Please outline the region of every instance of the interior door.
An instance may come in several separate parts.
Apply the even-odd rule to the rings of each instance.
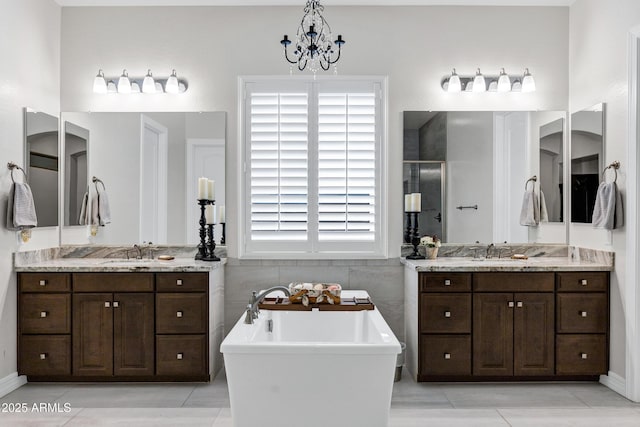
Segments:
[[[141,119],[140,160],[140,229],[139,242],[152,242],[156,244],[167,244],[167,185],[168,131],[165,126],[143,115]]]
[[[473,375],[484,376],[508,376],[513,375],[513,305],[513,293],[476,293],[473,297]]]
[[[114,376],[154,375],[154,298],[152,293],[120,293],[113,296],[114,345]]]
[[[516,304],[514,314],[514,375],[554,375],[554,339],[555,335],[554,324],[554,295],[550,293],[523,293],[514,295]]]
[[[85,294],[73,294],[73,375],[86,376],[111,376],[113,372],[113,326],[112,293],[89,293]]]
[[[437,161],[419,161],[417,162],[405,162],[403,176],[404,190],[404,194],[413,193],[421,193],[422,206],[418,218],[420,235],[438,236],[439,239],[446,241],[446,236],[444,235],[445,227],[444,197],[445,163]],[[404,218],[406,230],[406,213]]]

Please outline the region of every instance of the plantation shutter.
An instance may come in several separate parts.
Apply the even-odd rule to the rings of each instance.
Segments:
[[[285,240],[294,241],[307,240],[309,207],[308,192],[308,112],[309,96],[307,92],[275,93],[250,93],[250,149],[250,234],[252,240]]]

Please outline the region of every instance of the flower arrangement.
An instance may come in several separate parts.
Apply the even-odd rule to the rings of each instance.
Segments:
[[[432,248],[437,248],[441,246],[441,242],[439,238],[435,235],[431,236],[427,235],[420,238],[420,245]]]

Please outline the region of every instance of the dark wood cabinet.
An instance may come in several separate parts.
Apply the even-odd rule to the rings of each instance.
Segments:
[[[150,376],[154,374],[154,298],[152,293],[116,293],[114,297],[113,309],[114,337],[113,345],[114,375],[121,376]]]
[[[87,294],[74,294],[73,299],[73,374],[77,376],[113,376],[113,328],[112,293],[89,293]]]
[[[487,294],[474,294],[473,299],[474,308],[473,313],[473,375],[504,376],[513,375],[513,295],[509,293],[489,293]]]
[[[515,300],[514,317],[514,376],[549,376],[554,374],[554,354],[555,346],[554,315],[554,293],[515,293]]]

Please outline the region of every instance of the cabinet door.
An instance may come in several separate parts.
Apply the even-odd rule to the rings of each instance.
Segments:
[[[523,293],[514,295],[516,304],[514,315],[514,375],[554,375],[554,297],[552,293]]]
[[[154,375],[154,299],[152,293],[121,293],[113,295],[114,351],[114,376]]]
[[[504,376],[513,375],[513,293],[476,293],[473,297],[473,374],[481,376]]]
[[[113,374],[113,324],[112,293],[99,293],[73,294],[73,374],[81,376],[109,376]]]

